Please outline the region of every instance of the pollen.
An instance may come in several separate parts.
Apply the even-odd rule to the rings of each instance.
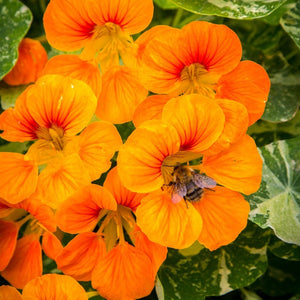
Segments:
[[[216,85],[219,77],[218,75],[211,74],[202,64],[198,63],[194,63],[187,66],[185,66],[182,70],[180,74],[180,78],[181,82],[179,94],[199,93],[205,96],[209,97],[214,98]]]

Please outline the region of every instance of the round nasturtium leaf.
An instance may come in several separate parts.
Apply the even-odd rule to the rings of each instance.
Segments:
[[[261,188],[254,194],[247,196],[251,207],[250,216],[250,220],[254,222],[263,228],[269,227],[273,229],[276,236],[285,242],[300,245],[300,153],[299,149],[300,141],[300,137],[291,139],[275,142],[259,148],[263,161],[263,170]]]
[[[269,231],[263,230],[250,221],[247,227],[234,242],[227,246],[224,246],[214,251],[210,251],[203,247],[197,255],[189,256],[184,256],[177,250],[169,249],[168,256],[166,260],[160,268],[158,275],[163,288],[165,299],[204,299],[208,296],[213,296],[222,295],[232,290],[241,288],[249,285],[253,282],[265,272],[267,268],[267,257],[266,253],[270,235]]]
[[[179,7],[195,13],[207,15],[214,15],[238,19],[252,19],[262,17],[267,15],[282,5],[286,0],[267,0],[269,1],[261,0],[252,1],[246,0],[169,0],[174,3]]]
[[[32,16],[31,12],[25,5],[20,2],[16,0],[0,0],[0,67],[0,80],[12,69],[16,62],[18,57],[18,47],[21,41],[29,29],[32,21]]]

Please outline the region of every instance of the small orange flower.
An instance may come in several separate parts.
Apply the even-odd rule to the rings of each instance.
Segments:
[[[246,225],[249,211],[249,205],[239,192],[249,194],[258,190],[261,179],[262,162],[253,140],[243,132],[234,129],[238,138],[227,148],[216,153],[208,151],[224,138],[224,134],[232,131],[231,125],[226,124],[225,120],[231,120],[229,111],[225,114],[216,101],[199,95],[193,94],[171,99],[164,107],[161,120],[150,120],[143,123],[132,133],[120,150],[118,158],[118,168],[120,176],[125,186],[132,191],[150,193],[142,201],[136,212],[137,222],[143,232],[154,242],[174,248],[184,248],[189,246],[197,239],[208,248],[212,250],[232,242]],[[200,201],[195,203],[175,200],[173,185],[181,181],[178,177],[174,178],[174,168],[196,158],[201,160],[200,166],[190,166],[192,172],[199,168],[201,174],[206,174],[211,182],[215,182],[224,187],[212,185],[208,190],[205,185],[199,188],[197,193],[203,193]],[[222,211],[226,212],[232,218],[222,218]],[[185,194],[175,196],[180,200]],[[218,227],[212,222],[216,217]]]
[[[24,38],[21,42],[18,49],[18,59],[15,65],[11,71],[3,78],[4,82],[10,85],[17,85],[28,84],[36,81],[40,75],[48,59],[46,51],[40,43],[41,42],[28,38]]]
[[[66,275],[52,274],[47,274],[36,278],[28,282],[25,286],[23,290],[22,295],[18,292],[16,288],[9,286],[0,286],[0,300],[19,300],[34,299],[38,300],[51,299],[78,300],[88,300],[88,297],[83,287],[75,280],[71,277]]]
[[[221,98],[230,99],[241,103],[246,106],[249,116],[249,125],[253,124],[263,113],[270,87],[270,81],[267,74],[263,68],[257,64],[249,61],[240,62],[242,51],[241,44],[237,35],[225,25],[218,25],[202,21],[194,21],[183,27],[180,31],[170,28],[167,35],[167,29],[154,31],[151,40],[146,39],[147,43],[139,55],[141,80],[150,91],[175,96],[183,94],[198,93],[213,98]]]
[[[47,39],[52,46],[60,50],[69,51],[79,50],[83,48],[81,55],[82,59],[88,60],[97,57],[102,69],[107,69],[108,66],[115,65],[119,65],[119,53],[126,62],[126,54],[132,51],[133,41],[130,35],[138,33],[147,27],[152,18],[153,12],[153,4],[152,0],[140,1],[132,0],[121,1],[117,0],[87,1],[51,0],[44,14],[44,23]]]
[[[52,210],[47,206],[43,204],[37,199],[28,199],[14,205],[10,204],[1,200],[2,206],[6,206],[11,208],[9,216],[8,215],[0,221],[1,227],[5,226],[5,230],[1,230],[1,237],[0,248],[4,250],[0,259],[1,275],[14,286],[19,289],[23,288],[27,282],[36,277],[42,275],[42,250],[39,239],[46,232],[52,232],[56,230],[56,226],[54,216]],[[19,231],[22,226],[22,237],[18,238]]]
[[[58,267],[65,273],[71,275],[78,280],[92,280],[93,287],[97,289],[100,294],[107,299],[135,299],[148,295],[153,288],[156,272],[166,256],[167,248],[151,243],[147,238],[136,226],[133,212],[139,204],[143,195],[131,192],[122,186],[116,168],[109,172],[103,187],[93,184],[83,188],[67,199],[59,209],[56,214],[59,226],[62,230],[72,233],[80,233],[55,257]],[[99,230],[92,232],[100,220]],[[124,229],[127,233],[130,241],[125,240]],[[143,271],[147,269],[147,274]]]

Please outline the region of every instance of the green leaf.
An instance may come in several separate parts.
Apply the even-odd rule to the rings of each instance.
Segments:
[[[26,89],[27,85],[11,86],[4,84],[6,83],[1,83],[0,86],[0,92],[1,106],[4,111],[10,107],[14,107],[16,100],[22,92]]]
[[[16,0],[0,0],[0,22],[1,26],[0,43],[0,79],[2,79],[13,67],[17,60],[18,54],[18,46],[21,41],[27,32],[29,28],[32,21],[32,15],[29,9],[24,5],[20,2]]]
[[[290,260],[296,261],[300,261],[300,246],[299,246],[292,244],[288,244],[278,239],[274,236],[272,236],[269,246],[269,250],[275,255],[280,258]]]
[[[286,242],[300,245],[300,156],[299,145],[300,141],[300,137],[288,140],[275,142],[259,149],[263,160],[263,170],[261,187],[256,193],[246,197],[249,201],[251,206],[250,219],[263,228],[269,227],[273,229],[277,237]]]
[[[14,152],[21,153],[25,154],[29,147],[29,145],[28,143],[10,142],[10,143],[3,145],[0,146],[0,152]]]
[[[251,289],[263,292],[265,297],[262,299],[290,299],[292,295],[294,295],[300,292],[299,278],[300,278],[300,261],[290,261],[278,258],[268,251],[268,259],[269,265],[266,273],[261,277],[253,284],[251,285]],[[278,297],[276,298],[271,298],[266,295],[273,297]]]
[[[298,1],[294,3],[291,3],[287,6],[290,8],[286,12],[282,17],[280,21],[280,23],[285,31],[287,32],[294,41],[299,48],[300,48],[300,2]]]
[[[271,83],[271,88],[268,101],[263,115],[261,119],[273,122],[286,122],[294,117],[298,109],[300,101],[299,97],[300,91],[300,72],[295,72],[290,66],[284,65],[284,59],[280,60],[279,56],[273,56],[274,61],[270,61],[268,66]],[[283,69],[280,71],[272,70],[272,66],[269,65],[277,62],[278,66],[281,62]]]
[[[232,18],[239,19],[249,19],[258,18],[269,14],[283,4],[287,0],[273,0],[265,1],[261,0],[256,1],[242,0],[169,0],[174,2],[177,6],[192,12],[207,15],[214,15]]]
[[[295,137],[300,136],[300,112],[299,109],[296,115],[292,120],[287,122],[275,123],[262,120],[259,120],[248,128],[248,134],[255,139],[256,145],[260,147],[275,141],[287,139]]]
[[[169,0],[154,0],[154,1],[157,5],[163,9],[176,9],[177,7],[177,5],[176,5]]]
[[[240,234],[236,241],[227,246],[222,247],[212,252],[204,247],[197,255],[185,257],[176,250],[169,250],[167,259],[161,267],[158,275],[162,284],[164,291],[165,299],[204,299],[205,296],[216,295],[221,295],[233,290],[249,285],[265,272],[267,265],[267,261],[266,252],[269,239],[269,232],[261,229],[249,221],[248,227]]]

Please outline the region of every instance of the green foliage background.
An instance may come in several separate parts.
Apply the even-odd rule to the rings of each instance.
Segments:
[[[254,299],[300,299],[300,114],[298,110],[300,98],[300,2],[296,0],[156,0],[154,17],[150,26],[165,24],[180,28],[191,21],[204,20],[227,25],[237,33],[243,45],[243,58],[255,61],[265,68],[271,78],[271,91],[264,114],[258,122],[250,127],[248,133],[255,139],[264,163],[262,184],[258,192],[245,198],[250,202],[251,208],[248,226],[234,243],[211,252],[197,243],[188,249],[179,251],[170,249],[167,259],[160,269],[155,290],[146,299],[197,299]],[[46,42],[42,21],[42,17],[48,2],[44,0],[0,0],[0,80],[11,70],[17,60],[17,48],[23,37],[27,36],[41,40],[50,57],[59,53]],[[0,81],[1,111],[14,105],[15,100],[25,87],[10,87]],[[18,143],[9,143],[0,139],[0,151],[7,151],[25,153],[29,145]],[[134,127],[131,122],[116,126],[125,141]],[[57,272],[54,262],[44,257],[44,273]],[[91,291],[91,285],[84,283],[85,288]],[[91,299],[103,299],[99,295]],[[0,284],[6,283],[0,277]]]

